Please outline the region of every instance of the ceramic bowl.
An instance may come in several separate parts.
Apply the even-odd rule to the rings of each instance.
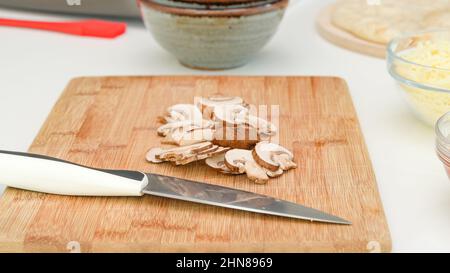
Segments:
[[[158,43],[177,58],[184,65],[195,69],[218,70],[234,68],[245,64],[261,49],[265,46],[276,32],[288,4],[288,0],[282,0],[269,4],[248,8],[242,8],[219,10],[207,10],[170,7],[156,3],[155,0],[140,0],[140,7],[144,23]]]
[[[256,0],[178,0],[176,1],[191,3],[200,3],[204,4],[219,3],[226,3],[224,4],[233,3],[244,3],[253,2]]]
[[[255,0],[247,1],[215,2],[214,1],[210,2],[206,1],[207,2],[191,2],[176,0],[152,0],[157,4],[164,5],[164,6],[180,8],[191,9],[217,10],[234,9],[241,9],[261,6],[263,5],[272,4],[280,0]]]

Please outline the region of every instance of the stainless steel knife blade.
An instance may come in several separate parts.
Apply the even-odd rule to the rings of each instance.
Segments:
[[[297,204],[250,192],[209,184],[171,177],[152,174],[146,174],[149,182],[143,191],[146,194],[163,197],[198,203],[240,210],[271,215],[300,219],[304,220],[347,225],[352,224],[349,221],[314,209]]]

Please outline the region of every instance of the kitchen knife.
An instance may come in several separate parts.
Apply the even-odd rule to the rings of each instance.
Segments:
[[[348,221],[320,211],[297,204],[250,192],[182,179],[154,174],[147,174],[136,171],[108,170],[91,168],[55,158],[35,154],[4,151],[0,151],[0,183],[15,188],[39,192],[62,195],[83,196],[141,196],[145,194],[228,208],[278,216],[321,222],[340,224],[352,224]]]

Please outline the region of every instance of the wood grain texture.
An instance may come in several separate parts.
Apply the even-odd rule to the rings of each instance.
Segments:
[[[29,252],[68,252],[68,242],[79,241],[82,252],[172,252],[176,251],[197,252],[205,251],[260,252],[364,252],[372,250],[391,251],[391,241],[371,164],[347,87],[343,80],[336,78],[312,77],[104,77],[100,78],[79,78],[71,81],[52,111],[29,150],[33,152],[57,157],[93,167],[117,169],[130,169],[163,174],[227,186],[268,195],[313,207],[337,215],[353,222],[352,226],[330,225],[256,214],[149,196],[133,198],[73,197],[51,195],[7,188],[0,201],[0,251]],[[280,105],[280,143],[294,151],[299,168],[270,181],[268,185],[257,185],[248,181],[245,176],[220,175],[200,162],[177,168],[169,164],[153,165],[145,161],[146,150],[158,145],[161,139],[157,136],[158,118],[168,106],[178,103],[191,103],[194,96],[205,96],[219,94],[241,96],[254,105]]]
[[[375,57],[382,58],[386,58],[386,45],[381,44],[368,41],[363,39],[356,36],[351,33],[339,28],[332,23],[331,16],[335,5],[329,5],[324,8],[318,15],[316,21],[316,27],[321,36],[330,42],[336,45],[349,50],[363,54]]]

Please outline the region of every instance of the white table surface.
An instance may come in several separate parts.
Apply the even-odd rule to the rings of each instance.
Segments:
[[[386,72],[385,61],[350,52],[328,43],[319,36],[314,27],[314,19],[319,9],[331,1],[301,0],[292,5],[275,38],[250,64],[238,69],[222,72],[204,72],[191,70],[180,66],[174,58],[159,47],[139,21],[131,21],[126,35],[116,40],[91,39],[37,31],[0,27],[0,149],[26,151],[61,92],[70,79],[77,76],[122,75],[184,75],[188,74],[229,75],[332,75],[342,77],[348,82],[374,167],[393,242],[393,250],[397,252],[438,251],[450,251],[450,183],[434,151],[434,130],[417,121],[404,103],[393,81]],[[67,19],[67,16],[43,14],[0,9],[0,18],[49,19]]]

